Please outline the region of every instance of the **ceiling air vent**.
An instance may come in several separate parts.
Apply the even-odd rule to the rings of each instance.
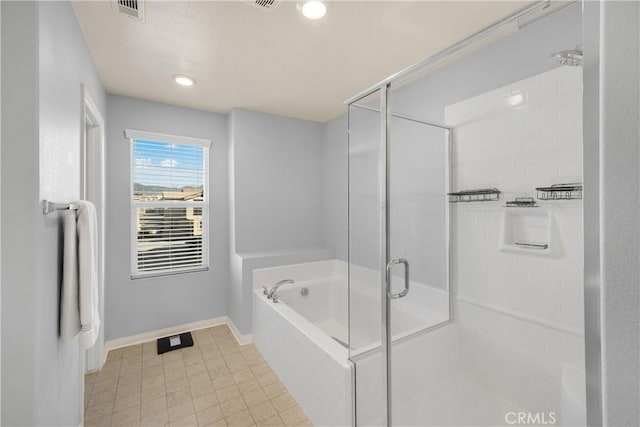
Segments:
[[[118,9],[121,13],[142,21],[144,20],[144,15],[143,0],[117,0]]]
[[[279,5],[280,1],[281,0],[245,0],[245,4],[246,3],[255,7],[258,8],[270,10],[274,9]]]

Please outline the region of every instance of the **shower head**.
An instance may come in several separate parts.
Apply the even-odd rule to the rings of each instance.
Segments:
[[[562,51],[551,54],[551,58],[556,61],[563,65],[572,66],[582,66],[583,56],[582,46],[578,45],[575,49]]]

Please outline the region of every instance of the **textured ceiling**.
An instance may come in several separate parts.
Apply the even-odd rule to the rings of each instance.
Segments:
[[[297,10],[297,2],[284,1],[274,10],[263,10],[239,1],[145,1],[145,22],[135,21],[119,13],[112,1],[74,1],[74,8],[107,92],[221,113],[236,107],[318,121],[330,120],[344,111],[343,101],[392,74],[443,49],[526,6],[526,2],[446,1],[346,1],[328,2],[328,14],[321,20],[313,21],[303,18]],[[176,85],[170,76],[181,73],[191,76],[197,81],[195,86],[187,88]]]

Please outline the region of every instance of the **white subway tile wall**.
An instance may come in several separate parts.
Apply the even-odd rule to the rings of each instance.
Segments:
[[[499,202],[462,203],[452,204],[453,218],[452,236],[454,288],[458,297],[537,320],[579,335],[583,333],[583,275],[582,204],[580,200],[564,201],[537,201],[540,209],[548,209],[552,216],[552,236],[555,246],[550,257],[536,256],[536,250],[517,254],[501,252],[498,248],[505,202],[518,197],[536,197],[535,188],[560,183],[582,182],[582,134],[581,129],[582,69],[578,67],[560,67],[550,71],[446,107],[446,122],[454,128],[452,174],[454,191],[478,188],[496,187],[503,192]]]
[[[584,389],[583,261],[582,200],[537,201],[537,208],[504,208],[505,202],[520,197],[537,197],[535,188],[554,184],[582,182],[582,69],[578,67],[561,67],[447,107],[446,122],[454,127],[452,173],[452,191],[494,187],[502,191],[500,202],[452,203],[452,272],[456,322],[460,335],[461,367],[463,375],[531,410],[555,411],[561,425],[584,425]],[[545,257],[534,249],[517,252],[500,251],[500,237],[504,227],[503,218],[506,209],[516,213],[525,209],[547,210],[551,215],[550,239],[553,248]]]

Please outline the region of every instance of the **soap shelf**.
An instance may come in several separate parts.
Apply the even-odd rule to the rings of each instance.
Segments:
[[[582,193],[583,189],[581,183],[570,183],[568,184],[556,184],[549,187],[537,187],[537,198],[541,200],[565,200],[582,199]]]
[[[518,197],[514,199],[516,200],[508,201],[506,202],[505,207],[528,208],[532,208],[537,207],[536,202],[533,197]]]
[[[537,242],[521,241],[517,241],[513,244],[517,246],[528,249],[537,249],[544,250],[548,248],[550,246],[546,243]]]
[[[480,189],[468,190],[451,193],[447,193],[450,203],[469,202],[499,201],[499,196],[501,192],[496,188],[487,188],[485,189]]]

